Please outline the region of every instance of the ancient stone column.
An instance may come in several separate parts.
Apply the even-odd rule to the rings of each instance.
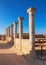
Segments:
[[[8,28],[6,28],[6,41],[8,37]]]
[[[18,18],[19,22],[19,39],[22,39],[23,35],[23,27],[22,24],[23,26],[22,22],[24,18],[22,17],[20,17]]]
[[[6,38],[7,36],[7,27],[6,29]]]
[[[35,55],[35,27],[34,16],[34,12],[37,10],[34,8],[29,8],[27,11],[28,14],[29,12],[29,36],[31,47],[31,49],[32,55],[36,56]]]
[[[13,25],[10,25],[10,36],[12,40],[13,37]]]
[[[14,22],[14,40],[17,36],[17,23],[19,22]]]
[[[19,22],[19,33],[20,45],[20,50],[22,50],[22,42],[23,32],[23,28],[22,24],[23,26],[22,22],[24,18],[22,17],[20,17],[18,18]]]
[[[8,37],[8,28],[6,28],[6,37]]]
[[[8,28],[8,37],[10,37],[10,25]]]
[[[7,28],[7,32],[8,36],[6,37],[9,37],[9,28]]]

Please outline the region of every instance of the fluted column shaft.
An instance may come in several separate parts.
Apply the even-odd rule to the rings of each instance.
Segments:
[[[22,39],[23,35],[23,26],[22,22],[24,18],[23,17],[19,17],[18,19],[19,21],[19,39]]]
[[[14,22],[14,40],[17,36],[17,22]]]
[[[6,37],[8,37],[8,28],[6,28]]]
[[[10,37],[13,38],[13,25],[10,25]]]
[[[34,8],[30,8],[26,11],[29,13],[29,37],[31,45],[31,52],[32,50],[34,55],[35,47],[35,27],[34,16],[34,12],[37,10]]]
[[[22,17],[20,17],[18,18],[19,22],[19,33],[20,45],[20,50],[22,50],[22,44],[23,32],[23,26],[22,22],[24,18]]]
[[[10,37],[10,27],[8,27],[8,37]]]

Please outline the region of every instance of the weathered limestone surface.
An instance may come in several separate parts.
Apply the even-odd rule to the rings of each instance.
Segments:
[[[24,18],[22,17],[20,17],[18,18],[19,22],[19,33],[20,45],[20,50],[22,50],[22,44],[23,32],[23,26],[22,22]]]
[[[34,16],[34,12],[37,10],[34,8],[29,8],[27,11],[28,14],[29,12],[29,39],[31,46],[30,44],[31,48],[31,54],[35,56],[35,27]]]
[[[10,37],[13,38],[13,25],[10,25]]]
[[[6,28],[6,41],[10,41],[8,40],[9,36],[9,30],[10,29]]]
[[[21,52],[23,53],[21,54],[29,54],[30,52],[30,46],[29,39],[22,39],[22,48],[21,46],[22,50]],[[17,41],[14,41],[14,47],[20,51],[20,43],[19,42],[20,40],[16,38],[15,40]]]
[[[19,22],[14,22],[14,40],[17,36],[17,23]]]
[[[16,38],[15,40],[14,38],[14,47],[20,51],[20,41],[19,43],[20,39]]]
[[[6,42],[14,41],[13,40],[13,25],[11,25],[7,28],[6,29]]]
[[[8,37],[8,28],[6,28],[6,37]]]
[[[22,23],[24,22],[22,22],[24,18],[22,17],[20,17],[18,18],[19,22],[19,39],[22,39],[23,35],[23,24]]]
[[[10,25],[8,28],[8,37],[10,37]]]

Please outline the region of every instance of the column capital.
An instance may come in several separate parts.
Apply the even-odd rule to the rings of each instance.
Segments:
[[[10,28],[10,27],[11,26],[7,27]]]
[[[9,27],[13,27],[12,23]]]
[[[15,21],[14,24],[15,24],[19,23]]]
[[[27,11],[27,13],[31,13],[30,12],[34,13],[36,10],[36,8],[32,8],[30,7]]]
[[[24,18],[22,17],[18,17],[18,20],[22,21]]]

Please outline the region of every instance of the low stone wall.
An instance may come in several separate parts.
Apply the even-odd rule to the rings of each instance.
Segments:
[[[14,41],[14,45],[16,49],[20,50],[23,54],[29,54],[30,52],[31,47],[30,49],[31,45],[29,42],[29,39],[22,39],[20,44],[20,40],[16,38]]]
[[[14,47],[20,51],[24,54],[30,54],[31,48],[31,44],[29,40],[30,39],[22,39],[20,44],[20,41],[17,37],[14,41]],[[38,43],[34,45],[37,45],[37,47],[35,47],[35,50],[41,50],[41,48],[40,44],[42,44],[42,43]],[[43,43],[43,48],[43,50],[46,49],[46,43]]]
[[[22,50],[23,54],[30,54],[31,46],[31,42],[30,44],[29,39],[22,39]]]
[[[8,36],[6,39],[6,42],[10,42],[11,40],[10,36],[9,38]]]
[[[20,50],[20,40],[16,38],[14,41],[14,46],[16,49]]]

